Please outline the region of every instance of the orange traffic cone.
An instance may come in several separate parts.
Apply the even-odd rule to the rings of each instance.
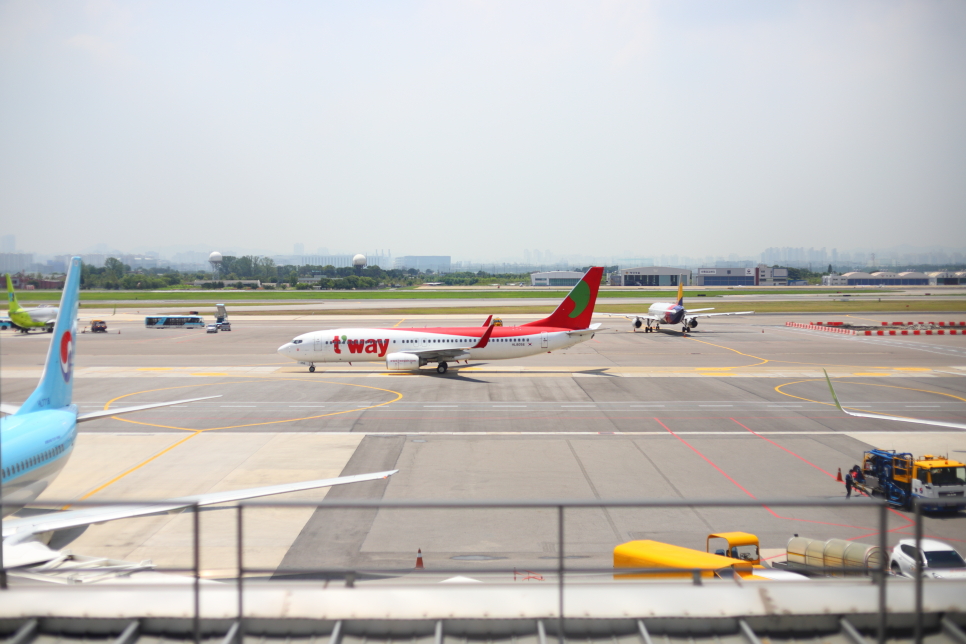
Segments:
[[[415,569],[418,570],[423,570],[424,568],[423,560],[421,552],[421,549],[418,549],[417,554]]]
[[[841,471],[841,468],[838,468],[837,478],[836,476],[837,483],[838,482],[844,482]]]

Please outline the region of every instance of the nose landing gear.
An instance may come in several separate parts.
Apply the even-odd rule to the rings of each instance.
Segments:
[[[315,367],[314,365],[310,365],[308,370],[310,373],[314,373],[315,371]]]

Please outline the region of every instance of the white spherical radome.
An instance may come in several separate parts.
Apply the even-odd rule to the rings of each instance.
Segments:
[[[357,254],[353,257],[352,262],[353,266],[357,266],[364,267],[367,263],[367,258],[361,254]]]
[[[209,262],[213,262],[217,263],[222,261],[223,257],[220,252],[215,251],[210,254],[208,260]]]

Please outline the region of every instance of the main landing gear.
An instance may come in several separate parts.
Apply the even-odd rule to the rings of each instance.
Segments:
[[[440,362],[437,367],[436,370],[439,374],[444,374],[447,372],[448,368],[448,364],[445,362]]]
[[[645,332],[656,332],[660,330],[660,326],[654,326],[652,327],[649,322],[645,327]]]

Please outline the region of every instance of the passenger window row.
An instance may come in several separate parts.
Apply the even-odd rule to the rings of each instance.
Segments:
[[[40,454],[27,459],[8,468],[3,468],[2,473],[2,477],[7,477],[26,470],[47,460],[61,453],[66,449],[66,445],[59,445]]]

